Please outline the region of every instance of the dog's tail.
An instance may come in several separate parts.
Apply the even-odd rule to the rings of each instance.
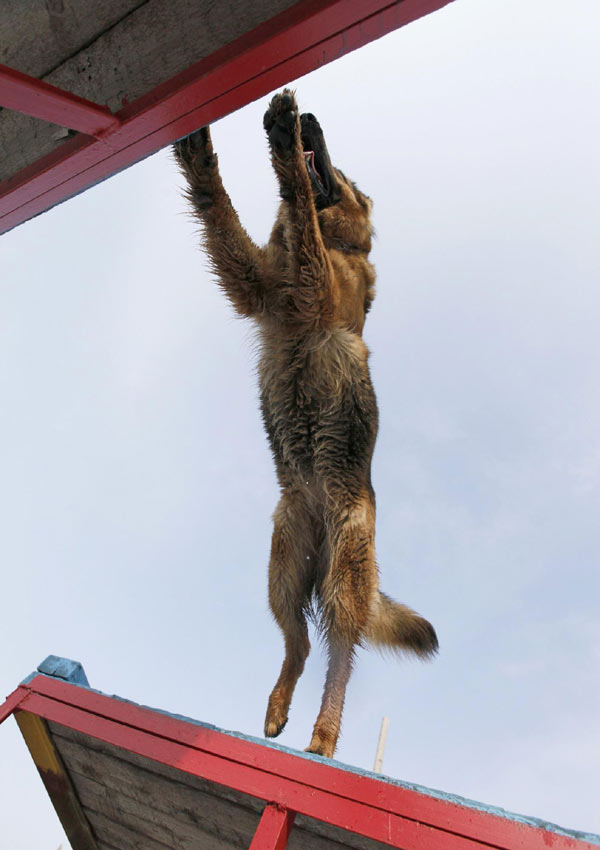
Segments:
[[[378,591],[378,597],[366,636],[367,641],[382,649],[389,649],[393,651],[410,652],[424,659],[430,658],[436,654],[439,645],[436,633],[431,624],[407,606],[397,603],[385,594]]]

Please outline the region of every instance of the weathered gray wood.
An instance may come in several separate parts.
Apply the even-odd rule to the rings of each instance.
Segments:
[[[51,71],[41,75],[45,81],[99,104],[108,105],[114,113],[126,103],[135,100],[156,86],[294,4],[295,0],[230,0],[226,4],[219,0],[148,0],[140,5],[128,0],[124,8],[135,7],[117,23],[93,37],[77,52],[64,52],[61,62],[55,62]],[[57,147],[57,127],[7,110],[0,110],[0,181],[7,178]],[[78,4],[73,0],[65,1],[63,18],[68,19],[70,28],[79,19]],[[12,46],[16,38],[9,32],[3,33]],[[52,0],[49,5],[59,7],[62,0]],[[11,0],[11,7],[19,5],[19,0]],[[114,9],[115,0],[110,0],[109,6]],[[32,6],[39,5],[30,0]]]
[[[178,784],[183,784],[187,788],[217,797],[243,807],[257,815],[262,811],[263,805],[262,801],[226,787],[183,772],[114,746],[49,721],[48,725],[57,750],[68,758],[77,758],[78,749],[69,749],[66,742],[72,742],[85,751],[89,750],[104,756],[118,760],[121,770],[125,771],[126,782],[138,774],[138,768],[149,773],[158,775]],[[116,770],[118,766],[108,760],[99,770]],[[94,766],[88,761],[88,777],[98,779],[94,772]],[[126,766],[131,766],[137,770],[129,772]]]
[[[123,824],[133,830],[167,844],[172,844],[184,850],[197,850],[199,840],[210,837],[215,845],[242,850],[247,850],[254,828],[246,829],[243,833],[239,830],[230,828],[230,824],[237,826],[240,809],[229,804],[227,814],[221,810],[222,821],[215,820],[214,810],[209,818],[210,807],[214,807],[216,800],[195,792],[196,798],[192,811],[197,814],[195,822],[189,819],[187,811],[177,812],[177,797],[171,799],[170,811],[155,806],[157,794],[149,795],[147,800],[127,795],[123,789],[109,788],[80,775],[74,778],[80,800],[86,812],[91,810],[104,815],[114,822]]]
[[[0,18],[0,63],[35,77],[41,78],[52,71],[70,57],[77,53],[148,0],[46,0],[2,0]]]
[[[101,814],[86,810],[86,814],[96,834],[101,835],[108,844],[123,850],[181,850],[176,843],[163,843],[119,823],[115,823],[105,816]],[[198,850],[209,850],[210,844],[201,844],[199,839]]]
[[[228,841],[231,847],[246,847],[258,824],[259,814],[244,807],[203,790],[192,788],[185,783],[186,775],[179,774],[180,781],[169,780],[158,772],[150,772],[140,765],[134,766],[112,755],[91,750],[57,736],[55,740],[57,748],[66,760],[72,781],[84,806],[101,812],[114,820],[119,820],[128,815],[142,817],[152,821],[156,812],[159,816],[158,825],[166,825],[173,830],[179,829],[182,839],[182,846],[187,846],[183,839],[192,838],[200,830]]]
[[[121,809],[116,817],[110,817],[102,811],[84,806],[84,810],[92,825],[103,824],[102,828],[95,827],[97,833],[102,836],[111,837],[117,827],[124,828],[131,836],[135,835],[146,841],[154,841],[169,848],[177,848],[177,850],[196,850],[200,847],[210,847],[216,850],[247,850],[250,841],[239,837],[236,841],[225,840],[211,832],[195,827],[193,833],[178,822],[174,822],[162,813],[152,813],[151,809],[147,808],[137,814]]]
[[[131,788],[124,794],[123,789],[110,788],[80,774],[71,774],[86,813],[91,809],[144,834],[167,843],[174,836],[178,841],[173,845],[185,850],[195,850],[210,838],[212,842],[211,847],[233,850],[247,850],[258,824],[258,816],[249,820],[243,809],[227,804],[228,808],[219,805],[218,798],[201,795],[197,792],[192,792],[195,796],[191,803],[185,800],[184,788],[175,786],[169,791],[175,795],[168,806],[157,800],[156,794],[158,787],[153,788],[146,800],[140,800],[137,794],[130,796]],[[341,850],[350,846],[347,842],[341,844],[332,838],[321,837],[315,830],[316,822],[309,819],[312,828],[308,830],[301,825],[306,819],[299,818],[287,846],[289,850]],[[156,831],[153,833],[137,826],[139,818],[143,824],[152,823]],[[370,848],[384,845],[374,845],[371,841]]]
[[[195,850],[192,840],[195,830],[231,849],[248,847],[257,825],[264,802],[225,787],[173,769],[100,741],[51,723],[50,728],[55,745],[68,768],[73,783],[89,817],[88,809],[102,813],[112,821],[124,823],[135,833],[136,817],[154,823],[156,830],[151,837],[164,843],[170,834],[176,835],[183,850]],[[357,850],[385,850],[388,846],[307,817],[298,815],[288,843],[288,850],[340,850],[345,847]],[[107,842],[108,836],[101,832],[100,837]],[[209,843],[207,847],[218,847]],[[129,844],[123,850],[130,850]]]
[[[221,786],[202,781],[201,789],[187,784],[188,775],[176,771],[176,779],[166,777],[162,772],[162,766],[155,763],[157,770],[147,770],[147,765],[139,764],[133,765],[114,755],[116,748],[111,748],[111,753],[95,751],[72,741],[54,736],[56,747],[66,761],[73,783],[78,791],[85,795],[86,805],[92,805],[88,794],[92,789],[81,778],[87,779],[105,788],[108,805],[119,808],[119,794],[130,799],[123,802],[123,807],[135,814],[137,808],[151,807],[168,818],[178,818],[183,823],[196,828],[200,823],[203,828],[218,834],[223,823],[232,834],[231,840],[235,841],[238,834],[243,837],[253,834],[258,822],[262,802],[256,801],[258,811],[252,811],[236,802],[222,798],[214,790],[220,791]],[[196,778],[189,776],[190,781]]]

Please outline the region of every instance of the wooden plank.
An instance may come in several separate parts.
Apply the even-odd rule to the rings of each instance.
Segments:
[[[208,842],[231,849],[246,850],[249,839],[238,830],[227,828],[231,824],[236,824],[239,810],[228,804],[228,811],[221,821],[216,821],[214,811],[210,819],[206,816],[215,800],[197,792],[194,807],[186,811],[177,812],[178,798],[176,790],[171,797],[171,811],[167,812],[154,807],[155,793],[150,796],[146,802],[125,793],[125,789],[109,788],[83,776],[71,774],[85,812],[95,812],[109,818],[114,824],[121,824],[140,834],[184,850],[195,850]],[[196,821],[185,816],[197,812]]]
[[[114,817],[103,811],[84,805],[84,810],[98,836],[114,841],[114,836],[118,830],[124,830],[131,840],[134,835],[142,847],[150,842],[154,842],[171,850],[197,850],[204,847],[219,850],[246,850],[247,842],[240,838],[234,842],[199,827],[194,829],[193,835],[188,832],[178,823],[168,819],[165,815],[157,814],[152,815],[146,810],[142,815],[120,809]]]
[[[118,771],[126,783],[134,781],[136,776],[144,776],[135,772],[138,768],[190,789],[222,799],[243,807],[254,814],[253,829],[257,825],[264,803],[260,800],[227,787],[178,770],[145,757],[57,724],[50,722],[48,726],[57,749],[69,763],[69,769],[78,769],[83,766],[83,759],[88,750],[98,754],[99,770]],[[87,775],[94,779],[93,767],[89,766]]]
[[[91,749],[73,741],[55,736],[54,741],[68,768],[75,786],[84,806],[101,811],[116,820],[117,812],[152,819],[152,812],[157,812],[161,820],[173,830],[180,824],[182,834],[188,838],[196,833],[199,827],[205,832],[229,841],[232,847],[247,848],[259,821],[259,814],[240,804],[215,795],[209,782],[202,788],[194,788],[185,782],[187,777],[181,774],[174,780],[163,775],[160,766],[146,760],[134,766],[116,755],[113,747],[110,753]],[[102,748],[109,746],[98,742]],[[94,795],[100,802],[94,802]]]
[[[114,112],[245,33],[294,4],[294,0],[231,0],[227,4],[214,0],[199,3],[194,0],[147,0],[116,25],[104,32],[75,55],[70,55],[59,65],[43,76],[44,81],[98,104],[107,106]],[[53,126],[14,112],[3,110],[0,114],[0,147],[5,153],[0,162],[0,180],[4,180],[41,157],[52,152],[65,137]]]
[[[121,850],[179,850],[176,844],[162,842],[139,833],[136,829],[114,822],[102,814],[86,810],[86,814],[97,835],[102,836],[102,840]],[[196,850],[210,850],[210,845],[198,843]]]
[[[15,714],[18,725],[44,784],[71,844],[73,850],[97,850],[97,846],[88,821],[82,809],[63,762],[52,741],[46,724],[40,717],[19,709]]]

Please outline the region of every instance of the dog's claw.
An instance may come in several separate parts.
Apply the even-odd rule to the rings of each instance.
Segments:
[[[274,96],[271,101],[268,109],[264,116],[263,125],[269,137],[269,141],[273,149],[279,154],[289,152],[294,145],[298,129],[298,109],[294,93],[288,89],[284,89],[284,91]]]

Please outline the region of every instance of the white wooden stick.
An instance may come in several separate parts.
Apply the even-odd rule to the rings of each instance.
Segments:
[[[385,715],[382,719],[377,748],[373,771],[380,774],[382,766],[384,751],[386,743],[389,724],[389,718]]]

